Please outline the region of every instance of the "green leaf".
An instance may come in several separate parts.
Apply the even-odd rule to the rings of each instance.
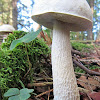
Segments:
[[[15,40],[13,40],[10,47],[10,50],[12,50],[16,47],[21,43],[23,42],[19,39]]]
[[[18,95],[20,92],[18,88],[10,88],[4,95],[4,97],[10,97],[8,96]]]
[[[10,88],[10,93],[11,95],[7,95],[6,97],[10,96],[8,100],[26,100],[32,95],[28,94],[34,91],[34,89],[29,89],[25,88],[20,90],[21,91],[18,90],[17,94],[15,90],[18,88],[12,88],[11,90]],[[9,91],[9,90],[8,89],[8,91]],[[13,91],[12,92],[12,90],[13,90]],[[13,93],[14,94],[12,94],[12,93]]]
[[[19,97],[20,99],[18,100],[27,100],[31,95],[30,94],[25,92],[26,91],[24,91],[20,93]]]
[[[20,100],[19,96],[18,95],[16,96],[9,97],[9,99],[7,100]]]
[[[35,90],[33,89],[31,89],[23,88],[25,89],[21,89],[20,92],[20,93],[29,94],[27,93],[31,93]]]
[[[16,40],[15,40],[11,43],[10,50],[12,50],[21,43],[24,42],[24,43],[28,43],[35,39],[41,31],[42,29],[41,28],[35,32],[31,32],[23,36],[23,37]]]
[[[7,100],[27,100],[30,96],[30,94],[23,94],[22,92],[22,94],[15,96],[9,97],[9,99]]]

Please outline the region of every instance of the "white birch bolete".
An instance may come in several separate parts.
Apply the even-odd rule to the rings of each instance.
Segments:
[[[9,33],[15,30],[16,29],[12,26],[8,24],[4,24],[0,26],[0,32],[3,32],[1,33],[5,32],[4,33],[9,32]]]
[[[12,33],[15,29],[14,27],[8,24],[4,24],[0,26],[0,35],[3,39],[3,43],[4,41],[4,39],[7,38],[8,33]]]
[[[36,0],[39,1],[35,3],[33,9],[32,19],[38,23],[44,26],[53,30],[53,34],[52,51],[52,64],[53,80],[54,96],[54,100],[80,100],[79,92],[77,86],[76,78],[74,72],[71,53],[70,36],[70,31],[85,31],[92,28],[92,13],[90,8],[86,0],[47,0]]]

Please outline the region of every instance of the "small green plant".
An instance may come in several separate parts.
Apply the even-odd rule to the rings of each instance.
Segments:
[[[26,88],[25,87],[22,81],[20,79],[19,81],[20,83],[23,88],[24,89],[20,89],[20,90],[17,88],[10,88],[5,94],[4,92],[4,97],[9,97],[8,100],[26,100],[31,96],[30,93],[31,93],[35,90],[34,89],[30,89]]]
[[[75,72],[81,73],[85,73],[86,72],[82,69],[78,67],[75,67]]]
[[[28,33],[27,32],[21,31],[14,31],[13,34],[9,34],[6,40],[5,39],[5,43],[2,43],[0,51],[0,87],[2,95],[2,100],[6,100],[8,99],[3,97],[3,96],[6,91],[10,89],[8,88],[16,88],[14,87],[21,89],[20,85],[19,84],[19,79],[22,80],[26,86],[29,81],[30,83],[34,81],[34,74],[36,73],[38,73],[42,70],[40,69],[45,69],[49,70],[51,69],[47,67],[46,63],[44,63],[42,62],[46,60],[45,59],[49,57],[50,53],[51,52],[49,47],[46,45],[45,41],[41,40],[40,40],[37,38],[36,38],[32,41],[29,43],[21,43],[17,46],[11,52],[10,47],[10,46],[13,40],[16,40],[24,36]],[[27,71],[28,73],[27,75],[26,76]],[[30,69],[29,73],[28,71]]]
[[[31,96],[30,93],[31,93],[35,90],[31,89],[24,88],[20,90],[17,88],[10,88],[4,95],[4,97],[9,97],[8,100],[26,100]]]
[[[15,47],[23,42],[26,43],[28,43],[34,40],[41,31],[42,29],[41,28],[35,32],[32,31],[32,32],[26,34],[22,37],[16,40],[13,40],[12,44],[11,42],[10,50],[13,50]]]

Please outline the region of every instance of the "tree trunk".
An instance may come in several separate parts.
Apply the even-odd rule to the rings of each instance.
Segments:
[[[96,40],[98,42],[100,42],[100,31],[99,29]]]
[[[12,0],[12,18],[13,22],[13,26],[17,31],[17,18],[18,16],[17,5],[18,0]]]
[[[88,30],[87,33],[88,34],[87,39],[89,40],[93,40],[94,38],[93,39],[93,34],[92,29],[90,30]],[[89,4],[92,11],[92,15],[94,12],[94,0],[89,0]]]
[[[93,34],[92,30],[93,29],[87,31],[88,36],[87,34],[87,40],[93,40]]]

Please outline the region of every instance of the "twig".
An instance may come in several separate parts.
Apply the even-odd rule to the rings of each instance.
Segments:
[[[96,47],[93,43],[93,45],[98,55],[99,56],[100,56],[100,52]]]
[[[48,94],[48,100],[49,100],[50,96],[50,91]],[[48,86],[49,91],[50,90],[50,86]]]
[[[34,78],[36,81],[40,81],[45,80],[45,78],[37,78],[36,76],[36,79]],[[52,81],[54,79],[52,78],[46,78],[47,81],[48,80]]]
[[[100,73],[98,72],[97,72],[90,70],[84,66],[81,62],[77,61],[74,59],[73,58],[73,62],[77,65],[82,69],[87,72],[87,73],[91,75],[95,75],[100,76]]]
[[[94,86],[100,87],[99,85],[91,84],[87,82],[82,81],[84,80],[76,79],[79,81],[89,85]]]
[[[40,97],[45,94],[49,93],[53,91],[53,89],[50,89],[50,90],[42,93],[36,96],[36,98]]]
[[[81,62],[92,62],[96,63],[100,62],[100,59],[87,59],[83,60],[85,59],[80,59]]]
[[[100,77],[98,76],[94,76],[96,75],[92,76],[88,75],[90,74],[80,73],[76,72],[74,73],[82,76],[86,76],[90,78],[92,78],[100,83]]]
[[[42,93],[36,96],[36,98],[40,97],[45,94],[52,92],[53,92],[53,89],[50,89],[50,90]],[[86,93],[88,93],[90,91],[79,87],[78,86],[79,91]]]
[[[91,100],[92,100],[90,96],[89,96],[87,92],[88,99],[89,98]]]
[[[81,73],[76,72],[74,73],[82,76],[89,76],[87,77],[91,76],[89,74]]]
[[[79,91],[87,94],[88,92],[89,94],[89,90],[82,88],[78,87],[78,89]]]
[[[85,53],[81,53],[81,52],[77,50],[71,49],[72,54],[76,54],[82,56],[80,55],[85,56],[87,56],[85,57],[90,56],[89,54]]]
[[[30,83],[26,86],[29,87],[38,86],[42,86],[40,87],[45,86],[51,85],[54,83],[52,82],[44,82],[42,83]]]
[[[23,24],[21,24],[21,23],[17,21],[18,25],[19,24],[25,28],[29,31],[27,27]]]
[[[42,69],[43,73],[49,78],[50,78],[45,71],[45,70]]]

